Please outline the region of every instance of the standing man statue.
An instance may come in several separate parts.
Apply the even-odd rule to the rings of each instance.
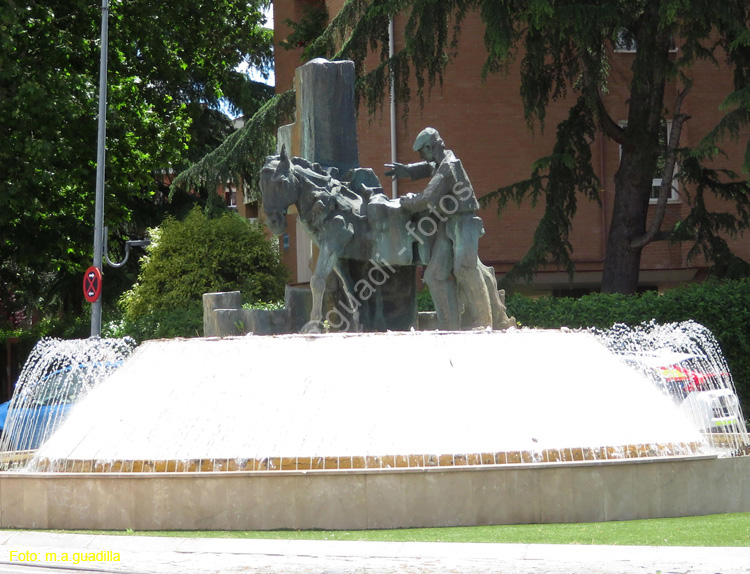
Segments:
[[[431,244],[430,254],[423,278],[430,290],[441,328],[449,330],[461,329],[461,311],[459,300],[463,302],[471,324],[463,327],[477,328],[493,326],[493,311],[497,311],[495,328],[502,328],[516,323],[505,315],[505,307],[499,299],[493,271],[483,265],[478,258],[478,240],[484,233],[482,221],[477,215],[479,205],[468,177],[460,161],[451,150],[447,150],[437,130],[427,127],[417,136],[413,148],[424,161],[410,164],[395,163],[386,165],[390,170],[384,175],[415,180],[429,177],[430,181],[423,192],[400,197],[400,207],[415,214],[417,225],[406,230],[410,233],[421,232],[422,236],[414,236],[422,243]],[[491,294],[487,284],[495,286]]]

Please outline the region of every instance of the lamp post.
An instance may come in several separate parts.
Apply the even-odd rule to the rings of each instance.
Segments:
[[[94,245],[93,266],[101,271],[103,263],[104,225],[104,191],[106,136],[107,79],[108,39],[108,26],[109,0],[102,0],[101,37],[100,70],[98,135],[95,210]],[[97,337],[101,335],[102,302],[100,296],[92,303],[91,320],[91,337]]]

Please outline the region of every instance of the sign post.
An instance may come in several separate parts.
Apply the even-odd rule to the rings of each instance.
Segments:
[[[105,159],[106,125],[107,81],[108,35],[108,22],[109,0],[102,0],[101,37],[100,72],[99,103],[98,132],[96,186],[95,211],[94,246],[94,254],[93,267],[87,271],[86,279],[91,269],[95,269],[99,276],[98,284],[101,291],[101,270],[103,263],[104,221],[104,193]],[[102,302],[98,296],[92,303],[91,318],[91,337],[99,337],[101,333]]]

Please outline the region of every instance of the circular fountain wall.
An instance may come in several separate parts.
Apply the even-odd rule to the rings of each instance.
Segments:
[[[740,494],[750,488],[748,457],[721,458],[672,401],[586,332],[512,330],[504,332],[363,334],[152,341],[142,344],[121,368],[77,405],[61,429],[39,449],[28,470],[0,475],[0,527],[180,529],[363,528],[609,520],[750,511],[750,502]]]

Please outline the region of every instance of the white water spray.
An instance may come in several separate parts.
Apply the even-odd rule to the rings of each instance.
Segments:
[[[591,334],[559,331],[512,330],[505,332],[467,333],[409,333],[260,337],[151,341],[140,346],[128,362],[88,396],[66,423],[37,453],[37,460],[119,461],[124,460],[250,460],[310,457],[382,457],[395,455],[466,456],[485,453],[518,452],[539,453],[551,449],[578,449],[626,448],[630,445],[698,444],[703,438],[668,398],[648,380],[625,365]]]

